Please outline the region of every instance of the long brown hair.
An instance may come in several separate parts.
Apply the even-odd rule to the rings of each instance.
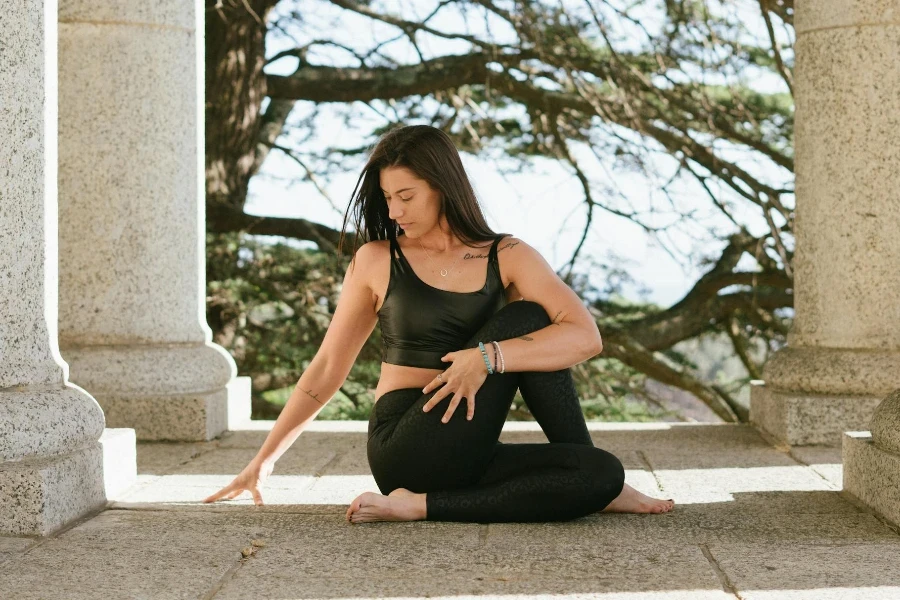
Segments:
[[[476,197],[457,150],[450,137],[440,129],[427,125],[411,125],[393,129],[382,136],[375,146],[356,184],[344,220],[338,250],[340,258],[344,243],[347,224],[352,212],[355,226],[354,255],[361,242],[389,239],[395,240],[401,228],[389,218],[388,207],[380,185],[380,171],[388,167],[405,167],[440,192],[442,199],[440,215],[445,215],[451,231],[467,245],[495,239],[500,236],[489,227]]]

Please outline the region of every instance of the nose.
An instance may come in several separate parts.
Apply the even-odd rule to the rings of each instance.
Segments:
[[[398,220],[402,213],[397,207],[397,203],[391,203],[389,206],[389,218],[393,220]]]

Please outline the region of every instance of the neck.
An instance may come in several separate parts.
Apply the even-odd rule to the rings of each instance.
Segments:
[[[440,224],[418,238],[419,243],[430,252],[437,253],[441,253],[458,249],[460,245],[459,241],[449,228],[449,225],[445,228]]]

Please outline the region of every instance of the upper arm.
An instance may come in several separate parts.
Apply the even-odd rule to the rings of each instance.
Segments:
[[[553,323],[569,322],[582,326],[589,332],[595,334],[599,340],[600,336],[595,321],[576,293],[561,279],[538,251],[520,239],[513,237],[508,237],[501,241],[498,247],[504,249],[503,266],[509,280],[524,300],[536,302],[544,308]]]
[[[374,307],[372,290],[367,275],[370,271],[377,250],[371,242],[359,247],[345,274],[337,305],[322,343],[316,355],[316,360],[324,361],[326,371],[337,376],[343,381],[349,373],[362,348],[374,329],[377,319]]]

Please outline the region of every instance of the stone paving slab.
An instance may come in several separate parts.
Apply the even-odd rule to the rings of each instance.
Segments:
[[[805,543],[814,542],[826,544],[880,542],[900,542],[898,535],[871,514],[841,514],[833,519],[819,514],[728,514],[681,510],[676,507],[675,512],[659,515],[641,515],[596,513],[575,521],[558,523],[491,524],[485,544],[499,546],[510,550],[530,546],[570,548],[576,546],[589,546],[593,544],[654,545],[673,544],[677,545],[722,542],[738,543],[789,542]]]
[[[378,548],[378,553],[365,557],[365,570],[359,569],[360,558],[353,555],[354,541],[349,537],[339,549],[319,545],[320,556],[290,536],[274,538],[259,554],[258,560],[248,561],[214,596],[223,600],[250,597],[295,597],[298,591],[305,597],[363,597],[484,595],[529,594],[533,598],[554,595],[703,590],[714,598],[728,598],[713,570],[698,547],[643,548],[598,546],[559,553],[535,552],[498,552],[492,549],[439,548],[436,552],[392,542]],[[328,561],[326,556],[342,556],[339,561]]]
[[[0,537],[0,564],[1,564],[17,556],[37,541],[37,538],[17,537]]]
[[[710,544],[709,549],[711,555],[727,576],[731,584],[743,600],[897,600],[900,596],[900,535],[896,541],[877,544],[872,543],[820,545],[791,543],[767,544],[763,545],[743,542],[739,544]]]
[[[730,501],[735,493],[748,492],[783,491],[833,491],[833,487],[817,473],[808,467],[795,464],[791,466],[770,466],[734,468],[716,468],[665,470],[653,470],[663,490],[678,502],[707,502]]]
[[[842,450],[840,446],[833,447],[827,446],[813,446],[805,447],[799,446],[791,449],[790,455],[802,463],[807,464],[813,471],[817,473],[830,483],[834,489],[839,490],[843,489],[843,479]]]
[[[25,553],[5,563],[0,571],[0,589],[16,600],[59,599],[71,600],[132,597],[157,598],[199,598],[217,582],[240,558],[240,549],[251,541],[254,531],[244,525],[246,518],[219,514],[207,515],[192,513],[183,516],[176,512],[162,512],[109,510],[60,534],[35,544]]]
[[[214,442],[182,443],[138,442],[137,443],[137,472],[142,475],[162,475],[179,466],[189,462],[202,454],[215,450],[218,445]]]

